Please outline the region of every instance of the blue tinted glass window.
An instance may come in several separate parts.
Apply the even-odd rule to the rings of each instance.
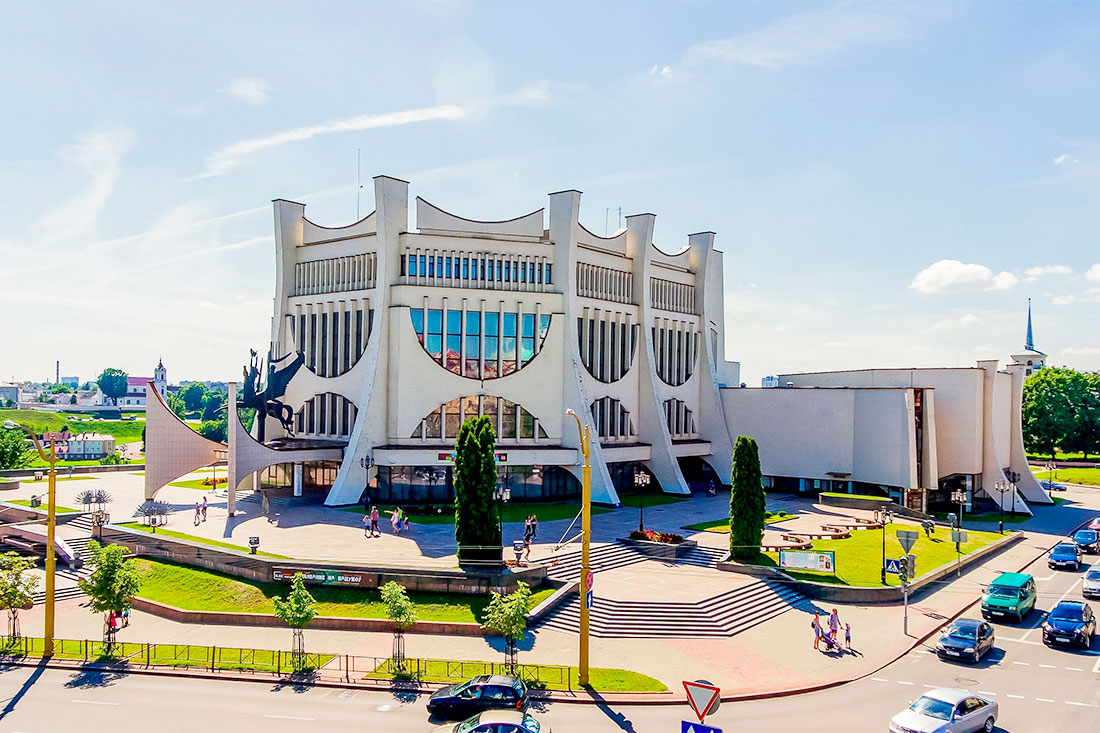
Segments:
[[[520,351],[521,363],[524,364],[529,361],[534,357],[534,338],[525,337],[521,339]]]
[[[540,338],[544,339],[546,336],[550,327],[551,317],[550,315],[541,315],[540,320]]]
[[[529,281],[533,283],[535,282],[535,263],[529,263],[528,267],[529,275]]]
[[[461,332],[462,320],[462,312],[455,310],[448,310],[446,322],[447,330],[447,335],[460,334]]]
[[[411,319],[414,330],[418,335],[422,335],[424,326],[423,311],[420,309],[411,309],[410,312]]]
[[[485,352],[485,357],[486,361],[495,361],[498,357],[498,337],[487,335],[484,340]]]
[[[509,337],[516,337],[517,318],[515,313],[504,313],[504,336]]]
[[[462,258],[462,279],[469,279],[469,258]]]
[[[449,256],[447,256],[444,261],[444,276],[450,278],[452,275],[452,258]]]
[[[549,284],[552,283],[552,264],[545,264],[545,282]]]
[[[478,359],[480,355],[480,351],[479,338],[476,336],[466,336],[466,358]]]
[[[522,319],[522,331],[521,336],[524,338],[533,338],[535,335],[535,314],[523,314]]]
[[[503,263],[504,275],[504,282],[511,282],[511,262],[507,261]]]
[[[428,352],[434,359],[439,359],[441,355],[442,336],[429,334],[426,338],[425,347]]]
[[[428,332],[432,334],[442,334],[442,311],[439,309],[430,309],[428,312],[428,319],[427,323],[428,327]]]
[[[518,272],[517,280],[522,283],[527,283],[527,273],[526,268],[523,263],[517,263]]]
[[[419,258],[419,276],[426,276],[427,268],[427,259],[426,255],[421,255]]]
[[[428,256],[428,277],[435,277],[435,256]]]
[[[485,332],[486,336],[498,336],[499,320],[499,313],[488,312],[484,314],[485,328]]]
[[[480,323],[481,313],[477,311],[467,311],[466,316],[466,331],[467,335],[472,335],[477,336],[480,332]]]
[[[502,351],[502,359],[510,361],[514,361],[516,357],[516,339],[513,337],[505,337],[502,342],[503,346]]]

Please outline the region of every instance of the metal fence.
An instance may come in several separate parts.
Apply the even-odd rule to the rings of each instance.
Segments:
[[[54,658],[94,663],[123,664],[141,667],[179,667],[217,671],[272,673],[280,676],[309,674],[318,679],[349,682],[391,681],[397,684],[454,683],[481,675],[504,674],[518,677],[534,688],[573,690],[573,669],[567,666],[532,664],[509,665],[504,663],[408,657],[402,658],[339,654],[307,653],[299,655],[286,651],[180,644],[118,642],[108,645],[101,641],[56,639]],[[16,639],[0,639],[0,656],[28,658],[42,656],[44,648],[43,638],[21,637]]]

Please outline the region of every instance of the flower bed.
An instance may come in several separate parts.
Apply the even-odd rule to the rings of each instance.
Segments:
[[[674,533],[668,533],[651,530],[634,530],[629,534],[629,539],[634,540],[641,540],[669,544],[678,544],[682,543],[684,539],[681,535]]]
[[[216,486],[228,483],[228,477],[219,477],[215,479],[214,477],[209,477],[201,480],[201,485],[206,486]]]

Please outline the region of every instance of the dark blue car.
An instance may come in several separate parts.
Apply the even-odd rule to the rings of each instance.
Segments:
[[[1092,638],[1096,630],[1096,620],[1091,608],[1087,603],[1076,601],[1062,601],[1050,611],[1042,626],[1043,642],[1048,645],[1056,643],[1076,645],[1086,649],[1090,647]]]
[[[1052,549],[1048,556],[1048,567],[1053,569],[1058,568],[1067,568],[1075,571],[1079,570],[1081,551],[1077,544],[1064,542],[1057,545]]]
[[[1077,531],[1072,538],[1077,547],[1086,553],[1095,553],[1100,551],[1100,533],[1092,529],[1083,529]]]

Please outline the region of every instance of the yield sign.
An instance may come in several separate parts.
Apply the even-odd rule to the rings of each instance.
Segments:
[[[701,681],[683,681],[689,703],[701,723],[707,714],[711,714],[717,710],[719,703],[720,689],[712,684]]]
[[[909,552],[919,537],[919,533],[917,531],[905,530],[897,530],[896,534],[897,538],[905,553]]]

